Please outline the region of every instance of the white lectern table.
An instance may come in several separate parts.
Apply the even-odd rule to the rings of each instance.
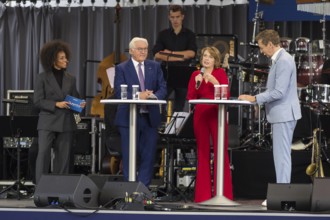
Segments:
[[[124,100],[118,99],[104,99],[100,101],[100,102],[104,104],[128,104],[130,105],[130,109],[129,114],[130,114],[129,135],[129,173],[128,180],[134,182],[136,181],[136,123],[137,109],[137,105],[151,105],[162,104],[166,104],[166,100],[136,100],[128,99]]]
[[[210,205],[231,206],[235,206],[239,205],[239,204],[227,198],[223,194],[223,188],[224,158],[224,147],[225,125],[225,105],[244,105],[251,104],[249,105],[256,104],[248,101],[234,100],[222,100],[202,99],[198,99],[194,100],[189,100],[189,104],[218,104],[218,142],[217,146],[218,150],[217,155],[218,160],[217,165],[217,170],[218,170],[217,174],[216,195],[212,198],[199,204],[206,205]]]

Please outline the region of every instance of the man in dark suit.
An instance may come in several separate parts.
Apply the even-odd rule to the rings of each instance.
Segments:
[[[51,148],[53,147],[55,156],[54,163],[53,172],[59,174],[65,174],[69,173],[70,155],[73,139],[73,133],[77,128],[73,112],[70,108],[69,103],[64,100],[67,94],[78,98],[79,96],[76,86],[76,81],[75,77],[66,72],[66,70],[70,56],[69,46],[65,42],[58,40],[54,40],[45,44],[41,50],[40,55],[40,59],[45,72],[38,74],[36,78],[34,93],[34,103],[40,110],[37,129],[38,129],[38,142],[39,148],[36,163],[36,183],[38,183],[42,174],[46,174],[49,172],[51,156]],[[84,108],[86,103],[82,102],[81,107]]]
[[[120,98],[121,89],[119,85],[126,84],[127,86],[127,97],[132,99],[132,85],[140,85],[139,99],[146,99],[151,98],[164,99],[166,95],[166,83],[163,77],[163,73],[159,63],[146,59],[148,55],[148,43],[146,39],[137,37],[132,39],[129,45],[129,53],[132,55],[130,59],[116,66],[115,71],[114,87],[116,98]],[[139,160],[139,164],[137,172],[137,181],[141,181],[144,185],[149,186],[153,174],[156,148],[158,136],[158,129],[157,129],[161,122],[161,117],[160,110],[158,105],[151,105],[146,107],[140,106],[138,107],[137,120],[137,128],[136,132],[137,136],[137,155]],[[128,180],[129,154],[129,105],[125,104],[118,106],[114,124],[118,127],[121,137],[123,166],[123,173],[126,180]]]

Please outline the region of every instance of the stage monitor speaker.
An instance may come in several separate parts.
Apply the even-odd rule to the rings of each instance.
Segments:
[[[311,211],[315,212],[320,211],[330,211],[330,187],[329,189],[330,183],[330,178],[315,178],[313,184],[312,196],[312,200]]]
[[[271,210],[292,211],[310,211],[311,207],[311,202],[312,184],[291,184],[279,183],[277,184],[269,183],[267,193],[267,209]]]
[[[120,182],[124,181],[124,176],[122,175],[118,175],[100,174],[89,174],[88,176],[98,187],[100,191],[103,189],[105,183],[108,182]]]
[[[95,183],[91,179],[84,175],[42,175],[37,185],[36,190],[34,196],[34,202],[37,207],[43,207],[55,205],[60,206],[82,208],[98,208],[98,202],[99,190]]]
[[[148,188],[142,183],[140,182],[115,182],[109,181],[104,184],[104,185],[100,193],[100,201],[99,201],[102,206],[106,205],[113,200],[119,199],[123,199],[128,196],[132,196],[134,194],[141,194],[142,192],[144,198],[151,199],[152,199],[152,195]]]

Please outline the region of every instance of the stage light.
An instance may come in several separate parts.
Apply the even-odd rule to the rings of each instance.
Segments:
[[[91,0],[92,6],[92,11],[95,11],[95,6],[94,3],[95,5],[95,0]]]
[[[83,11],[83,3],[84,1],[83,0],[79,0],[79,3],[81,11]]]
[[[105,0],[104,1],[104,9],[107,9],[107,2],[109,1]]]
[[[194,6],[198,8],[199,8],[199,5],[197,4],[198,0],[194,0]]]
[[[70,14],[71,10],[71,6],[72,0],[68,0],[67,3],[68,1],[68,11]]]
[[[211,8],[210,7],[210,3],[209,5],[210,1],[211,0],[206,0],[207,9]]]

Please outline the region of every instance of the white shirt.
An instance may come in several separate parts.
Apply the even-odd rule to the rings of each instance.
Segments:
[[[138,75],[139,71],[139,62],[135,61],[132,57],[132,61],[134,66],[135,67],[138,78],[139,78],[139,73]],[[144,66],[144,62],[141,62],[141,69],[144,77],[145,79]]]

